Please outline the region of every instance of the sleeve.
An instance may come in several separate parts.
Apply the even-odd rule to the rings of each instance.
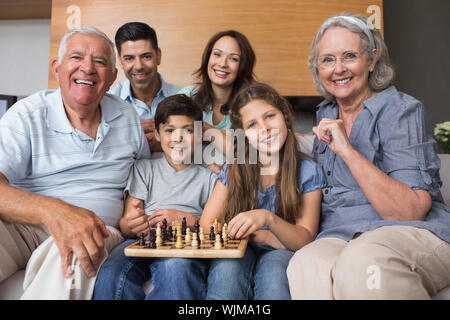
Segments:
[[[184,94],[189,97],[191,97],[198,91],[198,87],[194,86],[185,86],[187,87],[183,87],[180,91],[179,89],[178,94]]]
[[[425,114],[423,105],[418,101],[411,98],[406,101],[404,105],[395,110],[395,116],[391,112],[389,117],[385,117],[384,121],[380,122],[379,129],[383,151],[382,170],[391,177],[401,182],[414,190],[421,189],[429,191],[432,187],[433,179],[436,175],[439,169],[439,161],[435,149],[435,143],[431,136],[427,131]]]
[[[219,174],[218,178],[224,186],[228,187],[228,165],[225,163],[222,168]]]
[[[325,178],[323,172],[322,167],[318,165],[318,164],[311,160],[305,160],[307,159],[301,161],[300,177],[299,186],[300,184],[300,189],[303,194],[313,191],[317,189],[321,189],[325,187]]]
[[[28,118],[26,115],[22,116],[11,109],[0,119],[0,172],[7,178],[10,183],[23,178],[30,174],[31,156],[31,144],[30,129],[26,119]]]
[[[213,191],[215,186],[218,179],[218,176],[213,172],[212,171],[209,177],[209,185],[208,200],[211,195]]]
[[[133,165],[130,170],[129,176],[125,190],[132,197],[146,201],[148,197],[150,183],[152,178],[152,174],[151,165],[149,160],[137,160]]]

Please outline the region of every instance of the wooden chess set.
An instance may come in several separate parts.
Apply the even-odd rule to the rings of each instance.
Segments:
[[[190,258],[239,258],[243,257],[247,245],[248,239],[229,239],[227,235],[227,225],[225,223],[220,232],[217,219],[211,227],[208,235],[204,235],[203,230],[200,226],[197,219],[193,231],[186,227],[186,221],[184,217],[181,225],[178,221],[167,228],[167,221],[164,219],[162,228],[158,223],[157,229],[151,229],[147,240],[141,233],[139,240],[132,244],[126,247],[124,251],[126,256],[141,257],[167,257]]]

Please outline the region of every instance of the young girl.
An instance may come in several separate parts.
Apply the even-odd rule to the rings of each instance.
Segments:
[[[324,185],[324,176],[319,166],[300,152],[293,128],[293,114],[289,103],[270,86],[260,83],[254,83],[241,90],[236,96],[231,105],[231,115],[232,129],[242,129],[245,134],[245,163],[238,163],[239,154],[233,162],[223,167],[215,188],[203,211],[200,222],[205,230],[217,219],[221,223],[227,222],[229,236],[233,238],[242,238],[249,237],[250,241],[243,259],[215,259],[211,261],[208,279],[207,299],[290,299],[286,269],[289,261],[294,252],[314,239],[318,231],[321,197],[321,189]],[[257,150],[258,161],[251,162],[252,147]]]

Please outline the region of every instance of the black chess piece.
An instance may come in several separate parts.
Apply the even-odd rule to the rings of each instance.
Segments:
[[[211,226],[210,229],[210,233],[209,237],[211,241],[215,241],[215,235],[214,226]]]
[[[186,231],[187,225],[186,219],[187,218],[183,217],[182,222],[182,226],[181,231],[182,229],[182,235],[186,235]]]
[[[149,235],[149,241],[148,248],[156,248],[156,231],[153,229],[151,229]]]
[[[194,232],[198,234],[199,234],[200,227],[199,224],[199,220],[197,219],[194,226]]]
[[[140,234],[139,241],[139,246],[145,246],[144,233],[141,232]]]
[[[167,240],[172,240],[173,238],[173,231],[171,226],[169,226],[168,229]]]

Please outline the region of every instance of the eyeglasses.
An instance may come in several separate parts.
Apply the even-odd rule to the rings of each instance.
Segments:
[[[324,55],[319,57],[318,62],[320,68],[325,70],[334,69],[336,65],[337,58],[340,58],[342,65],[343,63],[346,67],[347,66],[354,64],[361,56],[365,51],[363,50],[359,52],[354,52],[348,51],[344,53],[341,57],[336,57],[332,55]]]

